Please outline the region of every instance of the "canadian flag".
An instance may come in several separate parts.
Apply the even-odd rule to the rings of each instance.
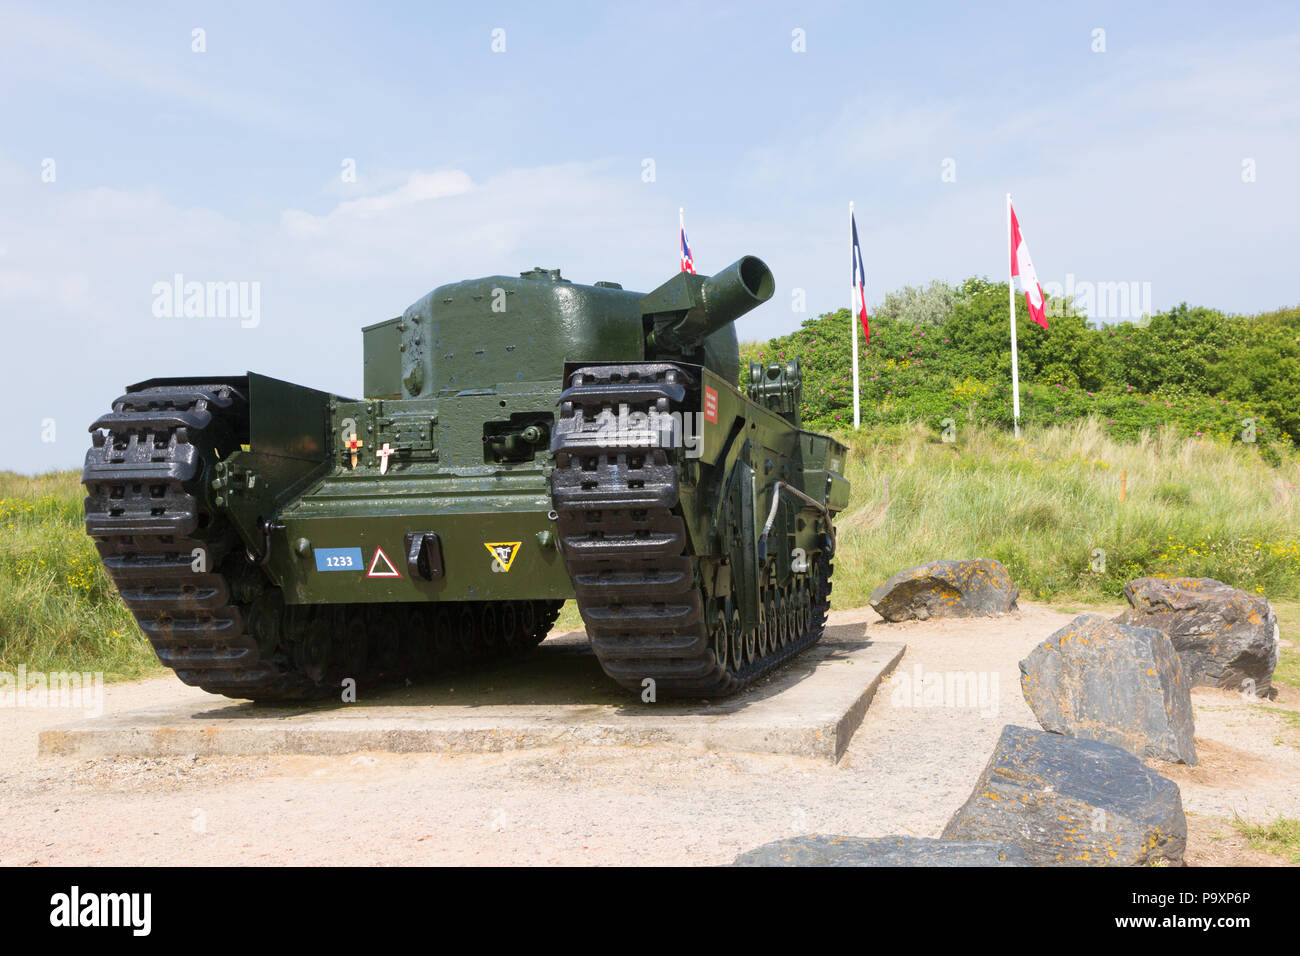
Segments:
[[[1030,318],[1045,329],[1049,326],[1045,315],[1044,296],[1035,271],[1026,242],[1022,236],[1019,224],[1008,194],[1008,204],[1010,235],[1010,272],[1015,290],[1024,293]]]

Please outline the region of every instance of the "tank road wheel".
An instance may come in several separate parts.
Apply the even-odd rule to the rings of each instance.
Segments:
[[[742,671],[745,665],[745,660],[747,636],[737,617],[733,622],[729,644],[729,668],[733,673],[738,674]]]
[[[407,626],[402,636],[403,655],[410,670],[414,674],[422,677],[427,676],[435,670],[437,662],[436,638],[430,623],[434,615],[429,608],[415,607],[410,609]]]
[[[538,616],[535,601],[525,601],[520,604],[518,616],[519,638],[520,645],[524,647],[536,646],[534,638],[538,627]]]
[[[782,649],[790,642],[791,630],[787,604],[784,591],[778,591],[775,600],[776,619],[778,634],[775,644],[776,651]]]
[[[245,625],[257,643],[262,656],[271,657],[283,639],[285,608],[280,590],[276,587],[261,596],[245,611]]]
[[[564,604],[563,599],[533,602],[538,609],[538,626],[535,634],[537,643],[541,643],[547,636],[558,618]]]
[[[294,648],[294,661],[303,672],[315,683],[323,680],[331,659],[332,637],[328,619],[318,618]]]
[[[562,601],[531,600],[515,602],[518,624],[517,648],[522,652],[530,651],[544,641],[558,614]]]
[[[435,613],[434,635],[441,668],[458,668],[464,661],[465,657],[457,634],[458,616],[450,603],[439,603]]]
[[[339,640],[339,648],[340,664],[344,671],[343,676],[355,679],[361,676],[365,669],[367,661],[368,639],[366,623],[367,617],[364,609],[354,606],[347,611],[345,629]]]
[[[482,644],[481,651],[485,652],[485,656],[492,657],[499,656],[505,648],[503,634],[500,628],[500,617],[498,613],[498,602],[488,601],[482,603],[479,626]]]
[[[777,589],[773,596],[773,605],[775,625],[775,632],[773,642],[773,653],[779,652],[786,644],[788,639],[788,624],[783,591]]]
[[[371,652],[382,672],[391,676],[400,670],[403,637],[401,623],[392,607],[374,604],[372,614],[372,645]]]
[[[784,637],[784,622],[781,604],[780,590],[773,590],[769,598],[769,607],[773,623],[771,638],[771,650],[774,655],[780,651]]]
[[[781,624],[777,601],[776,590],[769,592],[765,608],[765,615],[768,625],[768,645],[764,655],[776,652],[780,645]]]
[[[537,605],[530,601],[524,601],[524,605],[519,608],[519,630],[524,632],[524,637],[532,637],[533,633],[537,631]]]
[[[730,641],[728,618],[724,609],[719,608],[715,613],[713,624],[712,645],[716,661],[725,669],[727,667]]]
[[[475,659],[480,649],[478,638],[478,623],[479,617],[473,604],[467,602],[462,604],[456,615],[456,622],[455,633],[457,644],[463,656],[466,661]]]
[[[503,647],[509,653],[515,653],[521,649],[521,635],[519,625],[519,619],[515,601],[506,601],[501,604],[498,611],[498,625]]]

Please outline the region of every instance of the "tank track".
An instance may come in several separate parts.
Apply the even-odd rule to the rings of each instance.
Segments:
[[[346,677],[367,688],[526,652],[542,641],[558,616],[562,601],[463,602],[286,606],[280,591],[246,559],[243,544],[228,521],[208,507],[203,493],[212,465],[247,442],[248,412],[246,393],[236,383],[215,383],[148,386],[121,396],[90,428],[94,439],[84,465],[86,527],[114,584],[163,664],[173,669],[182,681],[216,694],[262,701],[282,701],[335,695]],[[194,570],[196,549],[202,549],[207,571]]]
[[[628,689],[642,691],[646,677],[653,680],[656,694],[683,697],[721,696],[738,691],[821,638],[829,605],[831,562],[824,552],[816,558],[812,571],[784,588],[763,587],[760,626],[743,629],[739,611],[730,598],[722,602],[705,598],[700,575],[701,559],[691,553],[679,500],[678,442],[674,436],[647,448],[618,439],[615,419],[621,407],[650,416],[683,411],[696,383],[688,370],[670,363],[648,363],[575,369],[561,400],[561,413],[555,431],[556,466],[550,481],[564,558],[591,643],[605,673]]]

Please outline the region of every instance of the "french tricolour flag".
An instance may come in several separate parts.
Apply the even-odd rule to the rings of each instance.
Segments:
[[[688,241],[684,226],[684,209],[679,209],[680,239],[680,257],[681,271],[695,274],[696,272],[693,261],[693,256]]]
[[[858,317],[863,329],[865,341],[869,343],[870,331],[865,296],[865,273],[855,220],[852,211],[850,215],[851,221],[853,272],[853,304],[855,313]]]
[[[1010,272],[1015,290],[1024,294],[1031,319],[1045,329],[1049,327],[1045,315],[1044,296],[1031,260],[1027,245],[1021,233],[1018,221],[1008,195],[1008,202],[1010,233]]]

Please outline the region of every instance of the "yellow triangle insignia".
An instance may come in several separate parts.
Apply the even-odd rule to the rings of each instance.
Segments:
[[[495,562],[505,571],[509,571],[521,545],[522,541],[512,542],[484,542],[484,545],[492,556]]]

